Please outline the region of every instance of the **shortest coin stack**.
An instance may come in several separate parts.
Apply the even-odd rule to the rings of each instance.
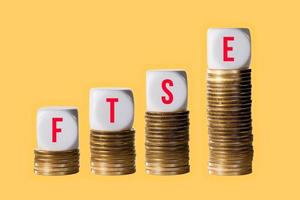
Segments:
[[[135,165],[135,146],[134,144],[135,132],[132,128],[132,130],[116,131],[112,132],[98,131],[91,130],[90,140],[91,150],[91,170],[93,174],[100,175],[122,175],[135,173],[136,170]]]
[[[252,142],[253,138],[252,133],[251,104],[251,72],[250,68],[245,70],[208,70],[207,87],[208,108],[209,140],[209,173],[216,175],[240,175],[252,173],[252,165],[253,151]]]
[[[35,155],[34,166],[34,170],[35,174],[40,175],[44,175],[55,176],[73,174],[79,172],[79,150],[77,149],[73,149],[75,150],[57,151],[56,151],[34,150]]]
[[[146,173],[156,175],[176,175],[181,174],[188,173],[190,169],[189,162],[189,114],[188,110],[183,112],[146,112],[146,140],[145,144],[146,148]]]

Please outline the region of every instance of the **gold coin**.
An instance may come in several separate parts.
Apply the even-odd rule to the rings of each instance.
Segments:
[[[251,117],[251,108],[246,109],[248,110],[236,110],[234,111],[230,110],[232,111],[224,110],[225,109],[221,110],[220,109],[218,110],[207,110],[208,115],[211,116],[221,117],[221,116],[225,117],[226,115],[226,117],[231,116],[233,119],[233,117],[248,116],[250,115]]]
[[[63,163],[49,163],[39,162],[35,162],[34,165],[36,167],[45,167],[43,166],[50,167],[68,167],[77,166],[79,165],[79,161],[75,162]]]
[[[211,77],[207,79],[207,85],[212,85],[219,84],[223,83],[221,84],[227,84],[231,85],[229,84],[243,83],[247,83],[251,84],[251,78],[250,76],[246,76],[244,77],[221,77],[223,78],[219,77]]]
[[[118,157],[122,157],[120,156],[126,157],[127,155],[127,157],[135,155],[135,151],[134,150],[130,151],[123,152],[117,151],[97,151],[91,150],[91,153],[92,157],[97,157],[95,156],[101,157],[99,156],[104,157],[114,157],[112,156]]]
[[[172,147],[168,146],[151,146],[147,145],[146,148],[147,149],[149,149],[151,151],[176,151],[188,150],[189,149],[189,145],[185,145],[173,146]]]
[[[239,105],[248,104],[252,103],[252,102],[251,98],[246,99],[246,98],[242,99],[228,99],[230,100],[224,99],[219,99],[209,100],[208,98],[207,103],[207,104],[212,105],[217,105],[221,104],[228,105]]]
[[[251,84],[246,86],[241,87],[240,85],[238,86],[228,87],[228,85],[207,85],[206,87],[206,91],[214,92],[218,91],[216,92],[234,92],[238,91],[243,92],[249,92],[253,89],[252,88]]]
[[[145,119],[147,124],[148,122],[153,123],[157,123],[155,122],[162,123],[178,123],[189,122],[189,118],[188,117],[184,118],[162,118],[164,119],[158,118],[148,118],[146,117]]]
[[[245,165],[232,165],[216,164],[212,164],[208,166],[211,170],[217,169],[221,169],[223,171],[238,171],[247,169],[251,169],[252,167],[252,165],[251,164]]]
[[[213,74],[207,74],[206,80],[213,80],[217,81],[228,80],[247,80],[251,79],[251,74],[249,73],[247,74],[242,74],[237,76],[235,75],[229,75],[225,76],[223,75],[221,76]]]
[[[134,135],[126,136],[110,137],[105,137],[107,136],[101,137],[103,136],[97,136],[91,135],[90,138],[90,140],[95,141],[107,141],[111,142],[126,141],[133,141],[135,137]]]
[[[253,88],[252,87],[251,82],[247,82],[239,83],[241,82],[237,82],[235,83],[217,83],[213,84],[211,83],[207,83],[207,87],[205,88],[212,88],[210,89],[219,88],[240,88],[238,89],[244,88],[248,88],[249,90]]]
[[[188,146],[188,141],[175,141],[169,142],[171,141],[161,142],[155,142],[146,140],[145,145],[152,147],[150,146],[156,146],[169,147],[180,146],[184,145]]]
[[[236,83],[229,85],[231,84],[213,84],[207,83],[206,90],[250,90],[250,91],[252,90],[252,86],[251,83],[245,84]]]
[[[236,156],[228,157],[222,156],[224,157],[220,156],[211,156],[210,154],[209,159],[209,163],[214,162],[221,162],[234,163],[251,162],[252,162],[253,158],[253,155],[250,153],[242,157]]]
[[[71,170],[71,172],[79,170],[79,166],[75,166],[77,167],[60,168],[44,167],[41,168],[35,167],[34,168],[35,171],[52,173],[68,172],[70,172]]]
[[[252,145],[252,141],[246,142],[230,142],[232,143],[226,142],[215,142],[209,141],[209,146],[216,147],[237,147],[246,146],[250,146]]]
[[[210,112],[247,112],[251,111],[251,105],[244,105],[246,106],[236,107],[238,106],[232,107],[214,107],[208,106],[207,111]]]
[[[110,172],[118,172],[127,171],[131,170],[131,171],[135,169],[135,166],[125,167],[105,167],[95,166],[91,166],[92,169],[97,171]]]
[[[134,137],[135,133],[134,132],[124,133],[119,133],[115,132],[117,133],[105,134],[95,133],[91,132],[90,134],[91,136],[99,138],[99,137],[102,138],[121,138]]]
[[[49,154],[49,155],[44,154],[44,155],[39,154],[35,154],[35,158],[37,159],[50,160],[63,160],[78,159],[79,157],[79,153],[72,155],[53,155]]]
[[[112,146],[96,145],[91,145],[90,148],[91,150],[100,151],[109,151],[114,152],[118,151],[118,152],[122,151],[126,152],[124,151],[130,151],[134,150],[134,146],[130,145],[131,146]]]
[[[188,165],[183,165],[185,166],[174,167],[170,167],[154,166],[146,166],[146,169],[156,171],[170,172],[174,171],[172,172],[176,171],[187,170],[191,167]]]
[[[151,131],[152,132],[147,131],[146,134],[146,138],[161,139],[163,139],[167,141],[170,140],[175,139],[179,139],[188,138],[189,136],[189,135],[187,131],[181,132],[174,132],[174,131],[170,133],[166,132],[160,132],[162,131],[158,132],[159,131],[155,132]]]
[[[235,74],[231,73],[225,73],[227,74],[221,73],[223,74],[215,73],[208,72],[207,74],[207,78],[235,78],[242,77],[240,78],[247,77],[251,77],[251,72],[245,72],[236,74],[235,72]]]
[[[116,147],[134,147],[135,143],[134,145],[134,141],[130,141],[122,142],[124,141],[116,142],[118,141],[114,142],[104,142],[90,141],[90,145],[92,146],[101,147],[106,147],[108,148],[113,147],[111,148]]]
[[[247,97],[251,96],[251,92],[252,92],[250,88],[247,89],[249,90],[243,90],[237,89],[224,91],[222,90],[218,90],[214,88],[210,88],[210,89],[206,91],[206,94],[211,97],[220,96],[218,97],[223,97],[238,96],[242,96]]]
[[[252,87],[251,86],[251,79],[245,80],[247,79],[241,80],[237,80],[239,79],[233,80],[234,79],[229,80],[231,79],[227,79],[221,78],[223,79],[208,79],[207,82],[207,87],[217,87],[221,85],[225,85],[229,87],[246,86]]]
[[[119,171],[105,171],[101,170],[91,169],[91,172],[96,175],[105,175],[109,176],[120,175],[126,175],[135,173],[136,171],[135,169],[131,169]]]
[[[129,161],[127,162],[135,161],[136,156],[134,155],[119,155],[121,156],[117,155],[92,155],[90,160],[92,161],[99,162],[97,161],[101,162],[103,161],[107,162],[111,161],[109,162],[122,162]]]
[[[252,103],[251,102],[247,103],[237,104],[227,104],[223,103],[219,102],[221,103],[214,103],[216,104],[208,103],[207,106],[209,109],[227,109],[225,110],[236,108],[240,108],[251,107]]]
[[[119,138],[121,139],[134,138],[135,134],[108,134],[110,135],[106,134],[91,134],[91,137],[96,138],[103,139],[101,138],[108,139]]]
[[[135,163],[114,163],[98,162],[92,162],[91,165],[93,167],[98,167],[102,168],[100,167],[107,168],[129,168],[135,166]]]
[[[190,169],[184,169],[176,171],[166,171],[152,170],[146,169],[146,173],[152,175],[164,175],[162,176],[171,175],[179,175],[189,173]]]
[[[110,145],[109,143],[107,144],[96,144],[91,142],[91,148],[95,149],[104,150],[113,150],[111,151],[119,150],[134,149],[134,144],[128,145],[124,144],[126,145],[122,144],[124,145]]]
[[[180,166],[184,165],[188,165],[189,163],[189,159],[174,160],[156,159],[146,159],[146,166],[150,166],[163,165],[180,165]]]
[[[226,147],[233,146],[239,146],[248,145],[252,145],[252,140],[244,141],[238,141],[240,142],[232,141],[234,142],[230,141],[219,141],[209,140],[209,145],[214,146],[222,146]]]
[[[116,164],[121,163],[134,163],[135,161],[135,156],[131,156],[129,157],[93,157],[91,158],[91,162],[97,162],[114,163]]]
[[[252,122],[252,118],[251,117],[247,117],[243,118],[244,117],[230,118],[214,118],[208,117],[208,122],[211,123],[223,123],[221,124],[225,123],[223,124],[230,123],[241,123]]]
[[[240,167],[245,166],[251,166],[252,162],[252,158],[248,158],[246,159],[235,160],[217,159],[210,159],[208,163],[209,163],[209,166],[219,166],[217,165],[224,166]]]
[[[64,172],[47,172],[36,170],[34,170],[34,173],[37,175],[52,176],[59,176],[68,175],[75,174],[79,172],[78,168],[77,170],[70,171]]]
[[[184,135],[183,137],[171,138],[173,139],[165,138],[153,138],[149,135],[146,135],[145,137],[147,143],[147,141],[150,142],[169,142],[167,141],[174,142],[186,142],[184,141],[188,142],[189,138],[189,135]]]
[[[146,130],[153,131],[177,131],[186,130],[190,127],[187,125],[186,126],[172,127],[166,127],[158,126],[159,127],[150,126],[152,127],[146,126],[145,130],[148,131]]]
[[[229,158],[235,159],[239,159],[237,158],[241,159],[246,157],[253,156],[253,149],[254,148],[243,151],[238,151],[234,152],[230,151],[218,151],[210,150],[209,153],[209,157],[212,158],[224,158],[231,159]]]
[[[148,122],[145,124],[149,127],[158,127],[165,128],[169,127],[167,128],[183,127],[187,127],[189,124],[190,123],[185,121],[183,122],[170,123],[164,122]]]
[[[189,151],[173,152],[161,152],[146,150],[146,153],[145,154],[147,159],[150,158],[148,159],[152,158],[165,159],[173,160],[174,159],[184,159],[189,157]]]
[[[208,122],[208,127],[212,129],[212,130],[221,129],[225,129],[229,130],[234,129],[239,129],[239,130],[243,128],[248,128],[252,126],[252,123],[251,122],[243,123],[214,123],[210,122],[209,124]]]
[[[238,138],[217,138],[211,137],[209,134],[209,143],[216,143],[227,144],[246,143],[251,143],[253,141],[253,137],[251,136],[242,138],[236,137]]]
[[[115,131],[105,131],[91,130],[91,132],[96,133],[103,134],[107,134],[111,135],[109,134],[122,133],[133,133],[136,131],[133,129],[129,129],[131,130],[127,130]]]
[[[189,156],[187,152],[186,153],[178,154],[174,155],[176,154],[168,155],[170,154],[163,155],[165,154],[146,154],[146,162],[157,162],[170,163],[185,162],[189,161]]]
[[[209,159],[213,160],[214,159],[218,159],[235,160],[241,160],[247,158],[253,157],[253,151],[250,150],[242,152],[234,152],[224,151],[220,152],[210,150],[209,155]]]
[[[135,157],[133,157],[126,159],[127,158],[123,158],[115,159],[117,158],[112,159],[106,158],[91,158],[91,163],[100,163],[115,164],[134,164],[135,162]]]
[[[75,149],[62,151],[54,151],[40,150],[36,150],[38,149],[34,150],[34,153],[37,154],[51,155],[52,154],[58,155],[73,154],[77,154],[79,151],[79,149]]]
[[[158,163],[146,162],[146,168],[148,169],[155,168],[153,169],[158,168],[181,168],[189,165],[188,164],[187,162],[169,163]]]
[[[216,134],[218,133],[211,134],[213,133],[209,133],[209,139],[212,140],[220,141],[224,142],[229,141],[237,141],[252,140],[253,138],[254,137],[250,134],[246,134],[242,133],[241,134],[235,133],[220,133]]]
[[[125,155],[127,154],[122,155],[114,154],[116,155],[110,154],[92,154],[91,156],[91,160],[94,161],[100,160],[98,161],[105,160],[112,160],[110,161],[115,160],[113,161],[121,160],[119,161],[123,160],[127,160],[129,161],[135,159],[136,155],[135,154]]]
[[[146,133],[146,134],[151,135],[160,134],[158,135],[162,134],[167,135],[171,135],[171,134],[179,136],[180,135],[187,135],[189,131],[189,128],[181,128],[180,130],[176,130],[172,129],[173,130],[167,129],[156,130],[147,128],[145,129]]]
[[[219,172],[211,170],[209,170],[209,174],[213,175],[226,176],[237,176],[250,174],[252,173],[252,169],[247,170],[238,172]]]
[[[174,116],[178,115],[182,116],[180,115],[188,115],[189,113],[189,111],[185,111],[173,112],[152,112],[148,111],[147,110],[146,115],[152,115],[150,116],[154,115],[165,116],[171,115]]]
[[[146,154],[146,159],[156,158],[159,159],[170,160],[177,159],[175,160],[180,159],[184,159],[189,157],[189,151],[173,152],[156,152],[158,151],[153,152],[149,150],[146,150],[145,156]]]
[[[253,167],[249,166],[243,167],[232,168],[229,168],[225,167],[227,168],[220,166],[208,166],[208,169],[213,171],[226,172],[237,172],[251,169]]]

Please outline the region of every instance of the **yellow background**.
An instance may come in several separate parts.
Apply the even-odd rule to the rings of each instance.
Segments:
[[[140,199],[253,199],[299,199],[300,162],[299,157],[299,147],[300,133],[299,129],[300,97],[299,93],[300,55],[299,1],[228,0],[224,1],[176,0],[76,1],[50,0],[7,1],[1,0],[0,5],[0,89],[1,93],[0,118],[0,199],[7,199]],[[221,177],[207,175],[208,144],[205,91],[206,61],[206,32],[209,27],[250,27],[252,37],[253,101],[253,120],[255,141],[254,174],[237,177]],[[189,109],[191,113],[191,154],[191,173],[182,176],[166,177],[149,176],[144,173],[144,130],[145,94],[145,70],[156,68],[185,68],[188,74],[189,90]],[[106,177],[92,175],[89,170],[89,151],[88,94],[90,87],[131,87],[134,92],[136,110],[134,127],[137,131],[137,174],[126,176]],[[36,144],[36,111],[39,107],[49,105],[76,105],[79,109],[81,164],[80,173],[72,176],[58,177],[43,177],[33,175],[33,150]]]

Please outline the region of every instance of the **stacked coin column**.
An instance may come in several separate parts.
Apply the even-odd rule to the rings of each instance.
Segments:
[[[251,52],[250,39],[250,34],[248,29],[239,29],[232,28],[228,29],[208,29],[208,61],[207,82],[207,102],[209,142],[209,173],[216,175],[240,175],[252,173],[252,167],[253,151],[252,142],[253,138],[252,133],[251,104],[251,70],[249,69]]]
[[[148,174],[159,175],[174,175],[188,173],[190,169],[189,162],[189,113],[187,110],[187,80],[185,71],[179,70],[149,70],[146,74],[147,112],[145,117],[146,119],[146,126],[145,130],[146,134],[145,144],[146,148],[146,171]]]
[[[68,107],[46,107],[38,110],[37,115],[37,147],[34,152],[35,153],[34,166],[34,173],[40,175],[46,175],[53,176],[73,174],[79,172],[79,160],[78,137],[78,113],[76,108]]]
[[[91,161],[91,172],[97,175],[122,175],[134,173],[136,171],[135,164],[135,146],[134,142],[135,138],[135,132],[132,128],[134,116],[134,104],[132,91],[129,89],[115,88],[95,88],[90,90],[90,139]]]

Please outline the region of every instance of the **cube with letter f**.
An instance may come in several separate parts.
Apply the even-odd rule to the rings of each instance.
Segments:
[[[78,112],[76,108],[72,107],[45,107],[39,109],[37,113],[37,145],[38,150],[57,151],[62,151],[76,149],[78,148]]]

